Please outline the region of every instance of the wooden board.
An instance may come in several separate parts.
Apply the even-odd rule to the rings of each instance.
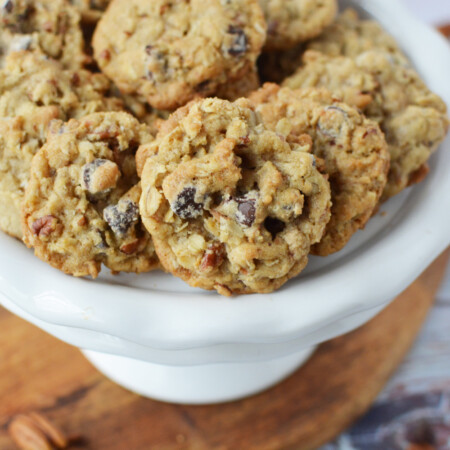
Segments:
[[[422,324],[432,303],[449,255],[448,250],[409,288],[389,307],[363,328],[322,345],[310,362],[281,384],[264,393],[245,400],[224,405],[187,407],[160,403],[139,397],[113,384],[93,369],[77,350],[53,338],[29,324],[0,308],[0,449],[7,450],[15,448],[7,433],[8,423],[16,414],[37,411],[42,412],[69,434],[80,434],[85,438],[82,448],[115,450],[160,449],[312,449],[332,439],[366,411],[410,347]]]

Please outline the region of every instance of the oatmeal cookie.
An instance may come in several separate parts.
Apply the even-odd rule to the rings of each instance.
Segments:
[[[0,66],[2,65],[4,56],[11,52],[27,50],[39,51],[50,58],[58,60],[67,68],[78,69],[88,62],[88,58],[84,52],[83,38],[80,26],[80,14],[65,0],[4,0],[0,7],[0,47],[1,51]]]
[[[332,196],[332,216],[322,240],[312,248],[312,253],[323,256],[336,252],[343,248],[355,232],[364,227],[376,208],[386,183],[389,166],[389,154],[384,137],[376,122],[368,120],[356,109],[334,99],[328,91],[317,89],[292,90],[288,88],[281,88],[274,84],[266,84],[263,88],[250,96],[250,100],[256,105],[256,110],[261,116],[267,127],[286,137],[288,142],[296,142],[306,134],[311,141],[313,154],[325,162],[321,168],[329,177]]]
[[[34,249],[38,257],[66,273],[78,276],[97,276],[103,263],[113,271],[144,272],[154,269],[158,264],[151,238],[141,223],[138,204],[141,192],[134,160],[137,147],[153,139],[147,128],[126,112],[111,112],[90,114],[79,120],[73,119],[66,123],[53,122],[46,143],[33,159],[29,183],[25,195],[22,218],[23,222],[24,242]]]
[[[222,295],[271,292],[299,273],[306,265],[310,246],[320,240],[330,216],[330,190],[328,182],[315,167],[315,157],[308,152],[310,144],[290,144],[283,138],[263,126],[248,100],[242,98],[234,103],[218,99],[207,99],[191,103],[175,112],[164,125],[155,141],[139,149],[137,159],[144,154],[146,158],[142,179],[141,213],[145,225],[152,235],[157,253],[166,269],[195,287],[217,290]]]
[[[337,56],[341,55],[345,56],[354,57],[368,50],[376,49],[383,50],[390,53],[401,55],[401,50],[395,39],[386,32],[377,21],[360,19],[357,12],[351,9],[347,9],[337,17],[337,19],[317,38],[308,43],[308,49],[319,51],[328,55]]]
[[[200,0],[185,1],[181,0],[155,0],[150,2],[143,0],[114,0],[98,24],[93,41],[95,57],[102,71],[114,81],[124,94],[137,94],[146,99],[154,108],[171,110],[183,105],[195,97],[205,97],[214,94],[217,89],[227,83],[240,80],[252,70],[265,40],[265,23],[262,11],[256,0],[211,0],[207,2]]]
[[[313,87],[324,87],[346,103],[353,105],[363,110],[370,106],[374,107],[373,102],[378,95],[379,83],[375,76],[359,67],[353,59],[348,57],[342,56],[333,57],[314,51],[310,50],[304,53],[302,61],[303,65],[292,75],[283,81],[282,86],[294,89]],[[377,119],[381,117],[381,111],[378,111]]]
[[[337,0],[260,0],[268,26],[267,39],[265,47],[269,50],[291,48],[302,42],[318,36],[334,19],[338,9]]]
[[[81,117],[86,114],[98,111],[117,110],[122,109],[122,103],[116,99],[104,97],[111,84],[103,74],[93,74],[83,69],[75,71],[63,70],[58,62],[45,59],[41,55],[25,52],[17,52],[9,55],[6,59],[6,66],[0,73],[0,229],[17,238],[21,238],[20,213],[20,206],[29,175],[29,169],[32,158],[43,144],[51,121],[55,119],[67,120],[73,117]]]
[[[402,54],[373,49],[364,52],[352,58],[341,56],[333,57],[314,52],[306,52],[304,59],[304,66],[299,69],[297,73],[285,81],[284,85],[292,88],[311,87],[325,87],[345,101],[362,109],[367,117],[378,122],[386,136],[391,156],[391,166],[388,182],[383,195],[383,201],[395,195],[411,184],[422,180],[427,172],[426,165],[429,158],[446,136],[448,125],[445,103],[435,94],[430,91]]]

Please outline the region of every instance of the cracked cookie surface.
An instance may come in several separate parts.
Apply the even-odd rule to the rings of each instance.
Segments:
[[[337,12],[338,6],[336,0],[259,0],[264,12],[268,27],[266,49],[286,49],[291,48],[300,43],[317,36],[332,22]]]
[[[437,95],[431,92],[407,60],[402,54],[389,52],[385,50],[371,49],[363,52],[352,58],[344,56],[332,56],[310,51],[304,54],[304,65],[292,76],[285,80],[283,85],[291,88],[312,87],[325,87],[348,103],[361,108],[367,117],[378,122],[386,137],[391,157],[391,166],[388,182],[383,195],[384,200],[396,195],[411,184],[421,181],[427,172],[427,161],[445,137],[449,125],[445,104]]]
[[[267,127],[286,137],[288,142],[297,142],[300,136],[303,141],[306,134],[310,139],[312,153],[324,162],[320,169],[329,176],[332,198],[332,216],[322,240],[312,248],[312,253],[325,256],[340,250],[345,246],[353,234],[364,226],[370,218],[378,204],[381,195],[386,184],[389,167],[389,155],[384,137],[376,122],[368,120],[356,109],[334,99],[328,91],[317,89],[292,90],[288,88],[280,88],[274,84],[266,84],[263,88],[252,94],[250,98]]]
[[[99,273],[102,263],[115,272],[146,272],[159,266],[150,235],[141,224],[138,205],[141,191],[136,171],[135,152],[139,146],[154,139],[147,128],[126,112],[110,112],[89,115],[79,120],[73,119],[66,123],[56,121],[52,126],[46,143],[33,159],[29,184],[26,191],[22,215],[25,244],[33,248],[38,257],[66,273],[78,276],[90,275],[95,278]]]
[[[66,120],[99,111],[118,110],[122,109],[122,103],[116,99],[105,97],[111,83],[103,74],[93,74],[85,70],[63,70],[59,63],[46,59],[40,55],[26,52],[18,52],[8,55],[4,69],[0,71],[0,229],[17,238],[21,238],[20,207],[28,180],[31,160],[45,141],[51,121],[55,119]]]
[[[124,93],[137,94],[144,98],[154,107],[160,109],[173,109],[186,103],[195,97],[204,97],[214,94],[217,89],[227,83],[240,80],[254,69],[256,59],[264,43],[266,27],[262,11],[256,0],[213,0],[206,2],[199,0],[183,1],[155,0],[150,2],[143,0],[114,0],[97,26],[93,41],[95,58],[104,73],[111,78]]]
[[[248,100],[241,99],[233,103],[218,99],[206,99],[191,103],[175,112],[162,127],[155,141],[138,149],[137,160],[145,162],[142,178],[141,212],[144,224],[153,236],[156,250],[164,267],[193,286],[216,290],[223,295],[271,292],[299,273],[306,266],[310,246],[320,240],[330,216],[330,189],[327,180],[315,167],[315,157],[308,152],[310,144],[290,144],[282,137],[264,127]]]
[[[40,52],[50,58],[58,60],[67,68],[74,69],[80,68],[89,60],[84,52],[83,38],[80,26],[80,14],[65,0],[4,0],[0,7],[0,67],[3,62],[4,56],[12,52],[26,50]]]

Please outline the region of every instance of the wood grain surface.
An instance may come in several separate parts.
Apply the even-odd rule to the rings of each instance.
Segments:
[[[443,275],[449,252],[447,251],[436,260],[430,268],[391,305],[363,328],[322,345],[310,361],[287,380],[269,391],[242,401],[216,406],[176,406],[149,400],[130,393],[103,377],[74,349],[0,308],[0,450],[15,449],[7,431],[8,425],[15,415],[32,411],[42,412],[69,434],[81,434],[84,440],[77,448],[118,450],[163,449],[313,449],[331,440],[366,411],[409,349],[427,314]]]

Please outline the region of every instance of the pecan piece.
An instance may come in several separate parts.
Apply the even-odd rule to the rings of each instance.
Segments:
[[[120,247],[120,251],[125,254],[130,255],[131,255],[137,252],[138,249],[140,244],[140,240],[138,239],[135,240],[126,244],[124,244]]]
[[[223,244],[214,243],[214,244],[209,245],[203,256],[200,266],[200,270],[203,272],[210,272],[221,265],[223,263],[225,255],[225,248]]]
[[[20,449],[48,450],[52,449],[51,445],[44,432],[35,424],[33,420],[26,416],[20,415],[11,422],[8,429],[10,435],[13,440]]]
[[[48,236],[56,230],[57,222],[57,218],[52,215],[47,215],[40,218],[33,222],[31,227],[34,234],[40,236]]]

